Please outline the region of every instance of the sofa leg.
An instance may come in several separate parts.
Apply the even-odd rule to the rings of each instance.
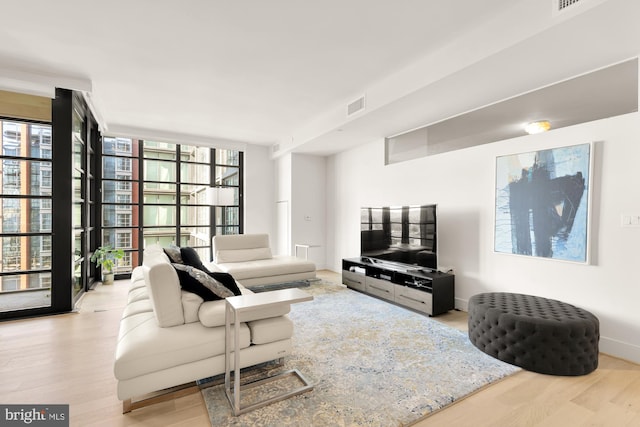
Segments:
[[[123,401],[123,414],[125,414],[131,412],[132,408],[131,409],[132,404],[131,399],[127,399]]]

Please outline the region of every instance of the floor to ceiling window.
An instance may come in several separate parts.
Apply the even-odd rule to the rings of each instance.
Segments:
[[[25,103],[33,106],[34,117],[0,117],[0,319],[69,311],[84,293],[99,279],[96,266],[88,260],[99,244],[125,249],[125,257],[118,261],[115,273],[122,279],[141,263],[143,249],[150,244],[189,246],[195,248],[203,259],[211,259],[211,237],[216,234],[238,234],[243,232],[243,155],[242,151],[163,142],[101,136],[97,124],[80,93],[58,88],[54,99],[24,96],[0,91],[0,111],[19,111]],[[218,196],[224,192],[211,190],[225,189],[224,201]]]
[[[203,259],[211,259],[210,245],[213,234],[237,234],[242,232],[242,152],[231,150],[118,137],[104,137],[102,147],[102,212],[101,216],[102,244],[124,249],[126,254],[116,267],[116,274],[126,274],[139,264],[141,251],[150,244],[188,246],[195,248]],[[212,206],[208,189],[213,187],[233,189],[234,201],[224,206]]]
[[[65,312],[73,309],[75,302],[98,281],[96,266],[89,261],[91,253],[101,244],[124,249],[126,256],[117,263],[116,272],[122,279],[141,263],[143,249],[150,244],[190,246],[196,248],[203,259],[211,259],[211,237],[216,234],[238,234],[243,232],[243,155],[241,151],[127,138],[101,137],[97,124],[80,93],[58,88],[54,100],[0,92],[0,112],[19,110],[27,98],[35,117],[0,116],[0,319]],[[227,198],[212,197],[212,189],[226,189]]]
[[[101,227],[102,231],[101,244],[125,250],[125,256],[118,261],[114,270],[115,274],[130,273],[133,268],[138,265],[138,251],[139,204],[139,182],[138,141],[125,138],[112,138],[104,137],[102,144],[102,168],[101,172],[102,184],[102,192]]]
[[[36,123],[14,120],[0,120],[1,137],[0,208],[2,213],[0,223],[0,295],[0,311],[4,312],[8,311],[51,306],[52,229],[52,136],[50,124]]]
[[[95,221],[97,213],[95,201],[95,147],[99,137],[98,126],[80,93],[58,88],[53,98],[4,91],[0,91],[0,167],[0,320],[70,311],[81,297],[94,283],[95,267],[90,264],[88,256],[97,243]]]

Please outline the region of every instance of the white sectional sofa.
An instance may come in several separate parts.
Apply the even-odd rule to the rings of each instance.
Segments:
[[[123,411],[128,412],[140,405],[132,402],[132,398],[215,375],[224,373],[225,333],[225,300],[205,301],[199,296],[182,290],[175,270],[162,247],[154,245],[144,250],[144,265],[133,269],[127,303],[121,319],[114,365],[114,373],[118,381],[117,392],[118,398],[123,401]],[[291,354],[293,325],[287,315],[291,306],[286,306],[255,312],[241,327],[241,358],[243,367],[278,359]],[[242,294],[253,292],[239,285]]]
[[[212,268],[229,273],[240,283],[244,286],[250,288],[257,285],[265,285],[316,279],[316,267],[314,262],[291,256],[272,255],[270,247],[268,234],[242,234],[240,235],[218,235],[213,237],[212,242],[214,259]]]

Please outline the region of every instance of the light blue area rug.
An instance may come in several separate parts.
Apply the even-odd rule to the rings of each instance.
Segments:
[[[401,426],[413,424],[439,409],[520,369],[495,359],[481,352],[470,343],[466,334],[427,317],[338,285],[320,282],[303,289],[314,295],[314,301],[292,305],[290,316],[295,325],[293,354],[285,359],[285,366],[273,370],[297,369],[316,386],[314,390],[239,416],[233,417],[222,385],[202,389],[212,426]]]

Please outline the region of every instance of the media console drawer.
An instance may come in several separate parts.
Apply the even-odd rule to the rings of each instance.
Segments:
[[[393,301],[394,299],[394,284],[386,280],[377,279],[372,277],[367,276],[365,281],[366,285],[366,289],[365,292],[385,299]]]
[[[432,294],[425,291],[414,289],[407,286],[399,285],[395,285],[394,292],[395,302],[397,303],[425,313],[431,315],[433,314],[432,305]]]
[[[364,274],[356,273],[344,270],[342,272],[342,282],[347,286],[354,289],[364,292],[366,291],[366,287],[365,282],[366,277]]]

